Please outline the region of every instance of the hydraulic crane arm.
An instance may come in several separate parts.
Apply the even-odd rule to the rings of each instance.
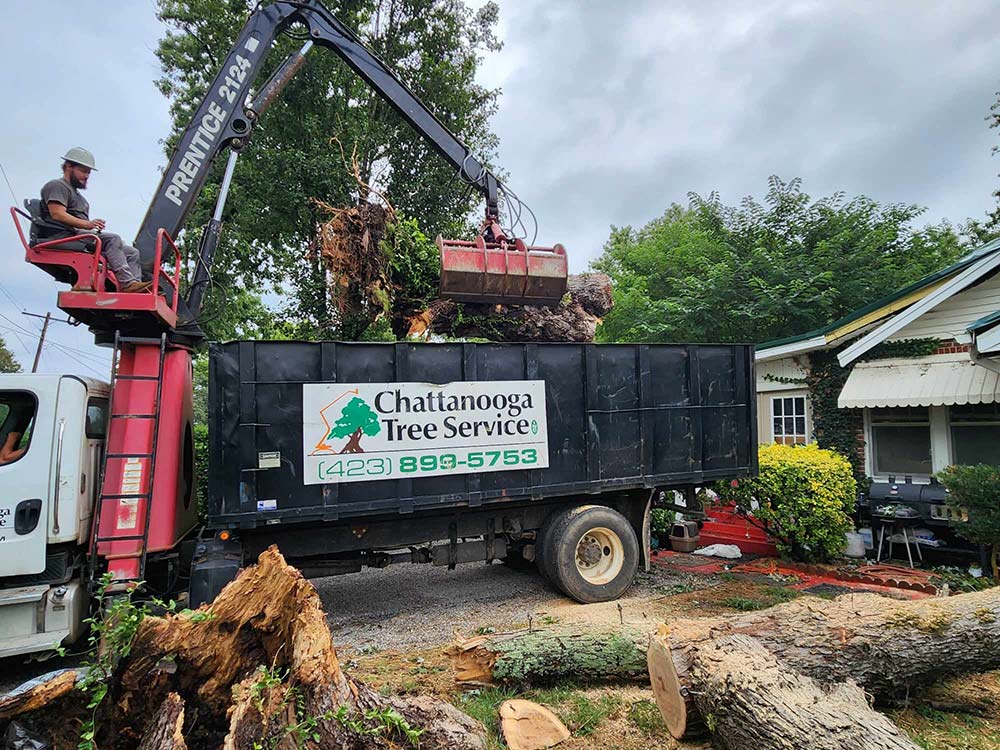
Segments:
[[[497,179],[447,127],[345,26],[316,0],[279,0],[258,9],[250,16],[226,60],[177,145],[137,235],[135,245],[145,257],[151,253],[160,227],[173,237],[182,229],[188,214],[201,191],[213,160],[227,147],[233,150],[223,183],[220,204],[201,241],[198,266],[187,300],[191,320],[197,319],[221,225],[221,206],[230,182],[236,153],[246,144],[258,117],[300,68],[305,54],[313,44],[333,50],[416,131],[426,138],[433,148],[459,171],[465,181],[477,188],[487,201],[487,223],[498,223],[498,192],[503,189]],[[277,36],[295,23],[304,27],[309,39],[304,48],[287,59],[253,98],[250,92],[264,60]]]

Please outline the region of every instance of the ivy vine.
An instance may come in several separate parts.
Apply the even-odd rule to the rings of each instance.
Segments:
[[[865,470],[863,455],[859,454],[857,434],[863,430],[863,417],[860,409],[840,409],[836,402],[857,361],[870,361],[891,358],[912,358],[932,355],[943,343],[937,338],[926,339],[909,339],[882,343],[871,350],[860,359],[846,367],[840,367],[837,355],[852,342],[848,342],[835,349],[815,351],[810,354],[810,368],[805,380],[809,394],[815,438],[820,447],[837,451],[848,459],[860,488],[867,488],[868,481]]]

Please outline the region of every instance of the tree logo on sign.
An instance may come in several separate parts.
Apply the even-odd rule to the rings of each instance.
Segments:
[[[360,444],[362,435],[375,436],[382,430],[376,413],[365,400],[359,397],[354,397],[344,406],[338,419],[331,427],[326,439],[350,437],[340,454],[365,452]]]

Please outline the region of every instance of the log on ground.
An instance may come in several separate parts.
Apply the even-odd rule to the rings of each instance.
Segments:
[[[550,684],[566,680],[590,682],[613,681],[643,681],[647,680],[646,651],[650,635],[629,628],[610,630],[567,629],[551,630],[530,630],[481,636],[455,643],[448,650],[457,681],[464,684],[481,685],[497,683],[518,686]]]
[[[864,691],[851,681],[838,684],[824,684],[792,671],[756,640],[746,635],[727,635],[701,645],[691,651],[690,679],[693,684],[692,695],[702,717],[713,733],[714,744],[728,750],[786,750],[792,748],[809,748],[813,750],[918,750],[918,746],[887,718],[870,707]]]
[[[900,601],[869,593],[846,594],[827,602],[805,597],[761,611],[735,617],[683,619],[670,624],[666,637],[682,682],[690,667],[690,652],[701,643],[734,633],[752,636],[791,669],[821,682],[836,683],[852,680],[881,701],[891,701],[918,687],[925,686],[950,676],[982,672],[1000,667],[1000,586],[982,591],[941,598]]]
[[[805,597],[758,612],[733,616],[678,619],[665,628],[665,642],[669,646],[680,684],[687,684],[691,649],[727,634],[746,634],[755,638],[792,669],[822,682],[839,683],[850,678],[878,699],[887,702],[913,688],[931,684],[948,676],[986,671],[1000,667],[1000,587],[945,598],[899,601],[868,593],[843,595],[832,601]],[[482,683],[533,684],[580,678],[620,680],[647,679],[646,663],[649,634],[627,629],[614,631],[578,630],[540,630],[482,636],[458,643],[449,650],[458,682]]]

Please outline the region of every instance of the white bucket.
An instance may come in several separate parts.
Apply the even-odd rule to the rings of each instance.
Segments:
[[[857,558],[861,558],[865,557],[865,544],[864,539],[861,534],[852,532],[846,534],[847,545],[844,554],[848,557]]]

